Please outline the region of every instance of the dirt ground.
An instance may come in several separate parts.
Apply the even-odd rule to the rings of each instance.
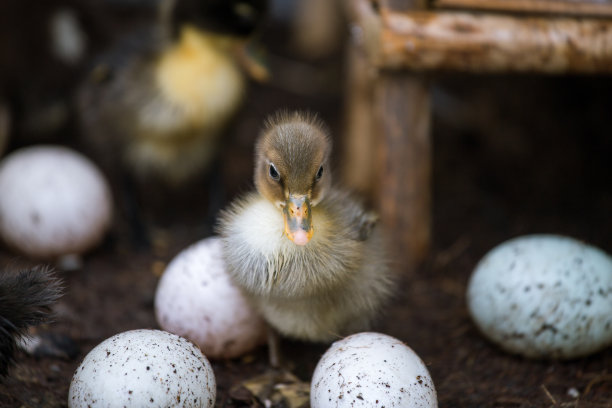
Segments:
[[[612,122],[612,78],[602,77],[559,77],[441,76],[432,76],[433,110],[433,244],[428,258],[413,271],[406,271],[397,297],[381,318],[375,329],[403,340],[422,357],[434,379],[440,407],[612,407],[612,349],[571,361],[533,361],[504,353],[480,336],[467,313],[465,298],[466,283],[476,263],[489,249],[509,238],[528,233],[557,233],[575,236],[612,253]],[[201,186],[173,204],[156,226],[152,248],[139,248],[112,232],[103,245],[87,255],[82,270],[60,273],[67,291],[56,307],[54,321],[37,331],[58,334],[73,340],[78,348],[76,355],[62,357],[36,357],[19,353],[19,362],[0,386],[0,407],[66,407],[68,390],[73,371],[93,346],[118,332],[139,328],[156,328],[153,305],[155,287],[164,265],[186,246],[211,234],[211,190],[221,206],[251,187],[252,143],[263,117],[279,108],[307,108],[319,112],[337,136],[342,130],[342,65],[339,57],[312,62],[297,59],[277,35],[270,35],[271,67],[279,75],[268,84],[253,84],[245,105],[230,129],[217,165]],[[212,362],[218,384],[217,407],[257,406],[257,402],[235,388],[244,380],[267,371],[267,350],[262,346],[243,358]],[[326,346],[284,340],[282,350],[300,379],[308,381]],[[31,135],[19,125],[11,149],[37,141],[71,142],[65,135]],[[35,262],[0,246],[0,267],[15,268]],[[18,120],[28,117],[22,108]]]

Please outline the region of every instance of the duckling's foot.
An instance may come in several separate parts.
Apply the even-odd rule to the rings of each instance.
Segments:
[[[267,338],[268,344],[269,362],[270,366],[274,369],[281,369],[281,358],[280,341],[280,337],[276,330],[269,326],[267,328]]]

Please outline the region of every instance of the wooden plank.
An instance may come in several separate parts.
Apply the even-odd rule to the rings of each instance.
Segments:
[[[429,249],[431,237],[431,145],[430,133],[431,119],[430,109],[431,105],[428,81],[424,76],[411,74],[407,72],[392,72],[381,70],[375,84],[375,99],[376,113],[380,127],[380,142],[378,162],[378,206],[383,224],[391,239],[395,254],[404,266],[414,266],[425,258]],[[380,10],[382,14],[421,10],[427,8],[427,0],[382,0]]]
[[[553,0],[435,0],[433,4],[434,8],[441,9],[464,9],[517,13],[528,14],[546,14],[589,17],[612,17],[612,2],[608,1],[575,1]]]
[[[482,73],[495,72],[580,73],[612,73],[612,19],[596,19],[586,20],[566,18],[529,18],[460,12],[406,12],[400,13],[388,11],[382,14],[382,22],[378,40],[378,48],[374,49],[374,63],[381,68],[419,70],[446,70]]]
[[[402,264],[414,265],[426,256],[429,248],[431,231],[431,184],[430,93],[425,79],[419,75],[414,75],[404,72],[386,72],[379,76],[375,86],[376,114],[380,128],[378,135],[379,145],[377,161],[378,165],[377,190],[378,207],[383,225],[395,255]]]
[[[342,139],[342,174],[343,184],[367,199],[371,204],[374,200],[375,171],[376,129],[373,116],[374,104],[374,83],[377,73],[370,63],[362,47],[351,41],[347,47],[346,63],[347,81],[344,93],[346,101],[344,116],[344,134],[349,136]]]

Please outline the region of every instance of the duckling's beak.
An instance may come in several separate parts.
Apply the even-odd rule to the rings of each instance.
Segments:
[[[285,227],[285,235],[296,244],[301,246],[307,244],[313,236],[314,230],[312,224],[311,207],[309,198],[305,195],[299,196],[290,195],[285,204],[283,211]]]

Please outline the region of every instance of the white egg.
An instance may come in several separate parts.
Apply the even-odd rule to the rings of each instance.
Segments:
[[[185,337],[198,344],[209,358],[231,358],[239,356],[260,345],[265,337],[265,326],[262,319],[247,301],[238,288],[231,282],[222,257],[222,243],[218,237],[211,237],[198,242],[179,253],[168,265],[158,284],[155,297],[155,312],[158,323],[163,329]]]
[[[68,148],[56,146],[37,146],[17,150],[6,157],[0,164],[0,235],[7,244],[32,257],[49,258],[82,253],[90,249],[101,241],[110,225],[112,217],[112,201],[110,189],[103,175],[91,161],[82,155]]]
[[[200,350],[186,339],[164,331],[143,329],[124,332],[107,339],[90,351],[75,372],[69,389],[68,404],[69,408],[104,407],[214,407],[216,395],[216,383],[212,367]]]
[[[414,351],[396,338],[380,333],[365,332],[349,336],[332,344],[317,364],[311,383],[311,408],[344,407],[404,407],[408,408],[427,407],[437,407],[437,398],[434,384],[424,363]]]
[[[475,323],[485,336],[508,351],[535,358],[571,358],[588,355],[612,344],[612,258],[597,248],[567,237],[551,235],[533,235],[516,238],[503,243],[492,250],[479,262],[470,279],[467,292],[468,307]]]

